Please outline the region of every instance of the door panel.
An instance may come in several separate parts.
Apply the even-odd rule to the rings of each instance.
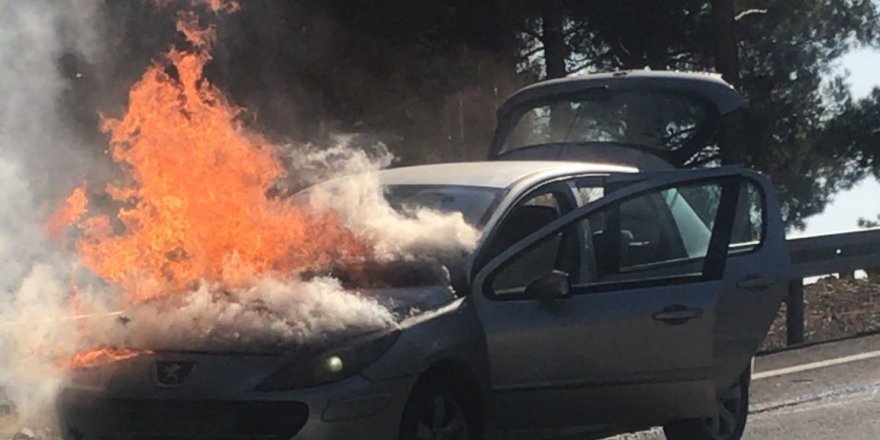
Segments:
[[[715,297],[704,292],[717,288],[717,282],[680,284],[674,289],[659,287],[581,294],[574,290],[572,297],[543,304],[533,300],[507,301],[481,310],[490,356],[493,388],[499,401],[499,414],[506,414],[507,427],[518,428],[540,426],[588,425],[617,422],[636,413],[647,419],[661,421],[671,417],[685,417],[712,405],[714,396],[705,393],[711,383],[713,314]],[[653,316],[673,303],[702,311],[701,316],[683,322],[654,320]]]
[[[631,423],[656,423],[679,418],[708,416],[714,404],[715,329],[718,294],[722,289],[721,275],[730,234],[729,221],[715,221],[733,216],[730,180],[737,178],[733,171],[721,170],[711,173],[674,173],[628,186],[555,221],[519,243],[488,264],[476,277],[474,297],[484,328],[489,354],[494,396],[500,420],[506,428],[519,429]],[[492,290],[495,278],[506,279],[505,270],[518,271],[518,260],[531,258],[528,253],[538,250],[548,255],[546,243],[567,243],[566,237],[581,236],[580,258],[594,262],[577,266],[595,271],[573,275],[571,295],[553,300],[536,300],[525,295],[526,286],[505,285],[503,293]],[[697,197],[684,191],[695,187],[707,189]],[[700,211],[700,203],[710,208]],[[692,231],[700,224],[703,231]]]
[[[744,180],[738,198],[730,249],[725,268],[724,282],[720,290],[715,342],[716,383],[721,388],[728,386],[747,367],[776,316],[780,305],[787,292],[790,258],[784,239],[784,228],[779,215],[775,191],[766,179],[756,174]]]

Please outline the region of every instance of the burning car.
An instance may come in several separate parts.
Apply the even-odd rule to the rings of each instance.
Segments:
[[[662,425],[669,439],[739,439],[747,416],[751,360],[786,291],[789,264],[777,197],[767,177],[741,167],[675,169],[669,162],[682,162],[710,145],[723,116],[745,105],[744,99],[720,79],[705,75],[666,73],[630,73],[551,81],[524,89],[502,106],[490,161],[396,168],[376,173],[389,204],[404,213],[420,207],[459,214],[480,233],[477,247],[464,255],[441,255],[429,261],[406,261],[342,265],[333,275],[350,287],[394,312],[394,321],[382,328],[346,333],[317,342],[289,345],[278,351],[241,348],[229,351],[157,350],[74,371],[58,402],[65,435],[74,440],[121,438],[150,439],[468,439],[499,436],[528,439],[592,436]]]

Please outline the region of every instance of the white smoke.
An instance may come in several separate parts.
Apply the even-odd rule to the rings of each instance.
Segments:
[[[372,144],[370,149],[357,148],[352,145],[356,135],[337,135],[332,138],[332,147],[320,147],[314,144],[300,145],[288,145],[283,147],[291,172],[290,178],[299,186],[310,186],[334,178],[370,173],[391,166],[396,159],[383,143]]]
[[[431,209],[417,208],[407,213],[398,212],[389,205],[385,199],[379,175],[375,173],[367,173],[341,179],[326,185],[320,185],[310,191],[309,203],[317,210],[333,210],[339,213],[348,227],[369,237],[374,243],[374,249],[378,258],[387,260],[405,257],[417,257],[425,252],[446,254],[467,251],[473,249],[479,237],[477,230],[466,222],[461,212],[441,213]]]
[[[16,403],[23,420],[41,413],[49,403],[62,377],[42,354],[67,351],[67,345],[76,343],[75,332],[53,319],[70,313],[63,274],[71,275],[73,266],[69,257],[61,254],[45,235],[43,226],[51,204],[64,189],[63,185],[73,183],[87,165],[77,157],[83,146],[77,143],[75,132],[68,127],[60,109],[62,95],[69,84],[61,77],[58,63],[63,54],[72,52],[86,60],[99,51],[94,16],[100,2],[89,0],[30,0],[4,2],[0,22],[0,167],[0,309],[0,387]]]
[[[348,138],[340,137],[338,146],[325,149],[317,149],[312,146],[292,150],[291,156],[294,175],[307,177],[309,184],[336,178],[331,181],[314,186],[307,191],[310,206],[317,211],[332,210],[340,214],[347,227],[370,238],[374,243],[377,257],[381,259],[395,259],[403,257],[417,257],[425,252],[449,254],[468,251],[474,248],[479,237],[478,231],[466,222],[461,213],[441,213],[431,209],[416,208],[410,212],[398,212],[388,204],[378,171],[393,163],[394,157],[383,145],[376,146],[372,154],[348,147]]]
[[[233,292],[215,292],[206,285],[173,303],[157,302],[138,305],[126,311],[125,345],[144,348],[198,350],[210,349],[223,351],[268,350],[287,344],[319,343],[346,333],[353,334],[392,326],[395,322],[391,312],[374,301],[346,291],[336,279],[324,277],[306,281],[283,282],[269,278],[262,279],[252,287]],[[163,309],[173,305],[173,314]]]

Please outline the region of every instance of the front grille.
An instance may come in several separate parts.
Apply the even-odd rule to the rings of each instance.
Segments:
[[[60,401],[60,413],[70,437],[77,440],[97,440],[123,438],[146,440],[227,439],[231,440],[252,439],[278,440],[291,438],[302,428],[308,417],[308,407],[302,402],[230,401],[192,401],[145,399],[120,399],[86,398],[63,394]]]

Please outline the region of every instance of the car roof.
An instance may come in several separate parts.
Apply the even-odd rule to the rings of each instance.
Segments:
[[[593,174],[628,173],[639,172],[637,168],[607,164],[583,162],[543,161],[511,161],[498,160],[494,161],[448,163],[405,167],[383,170],[378,173],[382,185],[454,185],[496,188],[508,188],[521,181],[529,179],[541,180],[558,176],[577,174]]]

